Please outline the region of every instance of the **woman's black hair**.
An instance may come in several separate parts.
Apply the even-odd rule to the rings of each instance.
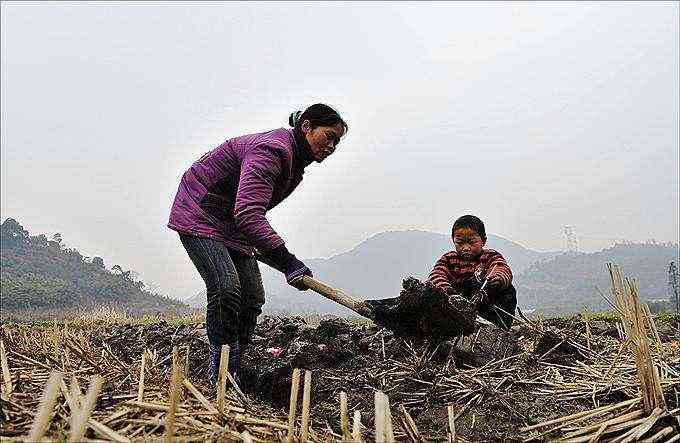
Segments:
[[[454,223],[452,229],[452,236],[456,229],[462,229],[464,228],[471,229],[477,233],[481,238],[486,238],[485,228],[484,224],[481,219],[473,215],[464,215],[457,219]]]
[[[344,133],[346,133],[349,127],[336,110],[326,104],[318,103],[310,106],[304,112],[298,111],[292,113],[289,118],[289,125],[294,128],[294,132],[298,135],[302,134],[301,125],[305,120],[309,120],[312,129],[321,126],[332,126],[340,123],[344,129]]]

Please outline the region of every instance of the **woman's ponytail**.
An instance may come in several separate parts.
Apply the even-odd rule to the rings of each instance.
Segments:
[[[290,114],[289,119],[289,125],[294,128],[295,128],[300,120],[301,114],[302,116],[302,111],[298,110]]]

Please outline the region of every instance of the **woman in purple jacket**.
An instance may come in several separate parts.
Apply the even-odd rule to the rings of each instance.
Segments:
[[[292,129],[281,128],[262,133],[247,135],[228,140],[196,161],[183,175],[171,211],[168,227],[178,232],[183,246],[206,284],[207,296],[206,330],[211,347],[210,356],[209,381],[214,384],[217,379],[221,346],[227,343],[230,347],[229,371],[234,375],[238,369],[240,358],[249,343],[264,301],[264,290],[255,254],[284,274],[288,283],[300,290],[307,289],[301,279],[305,275],[312,276],[310,269],[290,252],[266,219],[266,212],[285,199],[300,183],[303,177],[304,168],[314,161],[320,163],[334,152],[340,139],[348,130],[347,124],[333,108],[324,104],[314,104],[304,111],[291,114],[289,122]]]

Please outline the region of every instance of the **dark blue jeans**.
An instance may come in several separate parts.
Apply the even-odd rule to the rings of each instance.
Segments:
[[[180,234],[181,241],[189,256],[206,284],[207,300],[206,325],[208,340],[213,345],[234,344],[239,342],[243,353],[250,341],[265,299],[265,294],[257,261],[254,257],[227,248],[225,244],[212,239]]]

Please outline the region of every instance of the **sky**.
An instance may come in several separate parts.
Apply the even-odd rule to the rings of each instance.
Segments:
[[[336,106],[351,128],[332,157],[307,169],[302,185],[281,205],[269,213],[271,223],[298,257],[327,257],[348,250],[373,234],[389,230],[416,229],[446,233],[457,216],[470,212],[484,219],[488,231],[540,251],[565,249],[564,225],[573,226],[581,251],[596,251],[621,239],[678,242],[679,206],[679,11],[678,2],[508,2],[252,3],[184,2],[3,2],[1,6],[1,217],[14,217],[32,234],[60,232],[68,246],[139,273],[142,279],[173,296],[186,297],[201,288],[200,280],[174,232],[165,227],[180,177],[196,158],[232,137],[287,126],[288,114],[318,101]]]

